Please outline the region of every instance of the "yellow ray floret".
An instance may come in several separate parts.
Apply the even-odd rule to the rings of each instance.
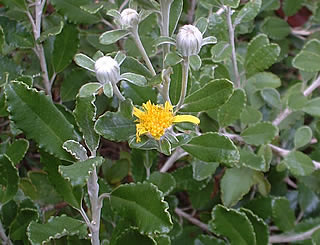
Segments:
[[[165,130],[170,127],[173,123],[186,122],[190,122],[195,124],[199,124],[200,120],[196,117],[189,115],[180,115],[174,116],[173,112],[173,108],[171,104],[167,101],[164,106],[162,105],[156,105],[152,104],[150,100],[148,102],[143,104],[143,111],[135,107],[133,109],[133,113],[138,119],[139,124],[136,124],[136,136],[137,142],[140,142],[140,136],[144,134],[149,134],[157,140],[159,140],[165,134]]]

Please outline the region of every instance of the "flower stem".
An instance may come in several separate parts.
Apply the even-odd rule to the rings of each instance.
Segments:
[[[234,32],[234,27],[232,23],[231,15],[232,15],[230,7],[226,7],[226,13],[227,21],[229,32],[229,39],[232,50],[232,61],[235,78],[236,82],[235,84],[237,88],[240,88],[241,86],[240,76],[239,74],[237,62],[236,56]]]
[[[160,170],[160,172],[165,173],[163,172],[167,172],[173,165],[177,160],[189,154],[183,150],[182,149],[178,147],[175,151],[168,159]]]
[[[176,106],[176,112],[181,108],[184,102],[184,100],[186,96],[188,80],[189,64],[189,57],[185,57],[183,58],[182,67],[182,79],[181,92],[179,101],[177,105]]]
[[[125,98],[121,93],[119,89],[116,84],[112,83],[113,89],[114,94],[115,94],[120,101],[124,101],[125,99]]]
[[[162,20],[161,27],[161,35],[167,37],[169,37],[169,34],[170,8],[173,1],[174,0],[160,0],[161,22]],[[170,45],[168,44],[164,44],[163,47],[163,57],[165,57],[167,53],[168,53],[170,49]]]

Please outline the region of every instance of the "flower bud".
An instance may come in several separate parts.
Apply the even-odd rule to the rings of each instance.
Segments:
[[[95,62],[95,68],[96,76],[98,80],[101,84],[104,84],[108,82],[108,81],[114,83],[112,84],[116,84],[120,79],[120,69],[119,65],[114,59],[109,56],[105,56],[100,58]]]
[[[121,12],[121,23],[123,27],[132,27],[130,28],[137,26],[139,22],[139,15],[136,10],[129,8],[127,8]]]
[[[188,56],[197,55],[200,51],[202,44],[203,39],[202,34],[197,27],[196,27],[192,25],[185,25],[180,28],[176,38],[176,43],[178,51],[185,57]]]

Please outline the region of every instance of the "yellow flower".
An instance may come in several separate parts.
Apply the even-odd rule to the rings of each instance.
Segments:
[[[173,113],[173,108],[171,104],[167,101],[164,107],[161,105],[156,105],[152,104],[150,100],[146,103],[142,104],[144,111],[141,110],[135,107],[133,109],[133,113],[138,119],[139,124],[136,124],[136,138],[137,142],[140,142],[140,136],[148,133],[157,140],[159,140],[165,134],[165,130],[170,127],[173,123],[186,122],[190,122],[195,124],[199,124],[200,120],[196,117],[189,115],[179,115],[175,116]]]

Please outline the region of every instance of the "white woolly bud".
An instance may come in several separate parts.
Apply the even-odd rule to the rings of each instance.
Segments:
[[[123,27],[134,27],[138,25],[139,21],[139,15],[136,10],[129,8],[125,9],[121,12],[121,23]]]
[[[115,84],[120,80],[120,69],[119,65],[114,59],[109,56],[105,56],[100,58],[95,62],[95,68],[96,76],[98,80],[101,84],[105,84],[109,81]]]
[[[192,25],[185,25],[180,28],[176,38],[176,43],[178,51],[185,57],[188,56],[197,55],[200,51],[202,44],[203,39],[202,34],[197,27],[196,27]]]

